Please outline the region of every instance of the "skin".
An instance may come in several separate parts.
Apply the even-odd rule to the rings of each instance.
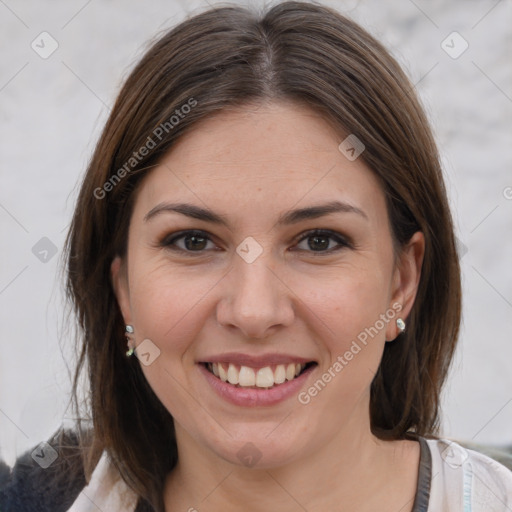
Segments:
[[[416,490],[420,447],[416,441],[381,441],[371,433],[369,411],[370,385],[380,363],[386,340],[394,340],[399,332],[394,318],[305,406],[295,396],[276,405],[250,408],[233,405],[216,395],[194,363],[205,356],[232,351],[254,354],[285,352],[319,362],[302,390],[306,390],[350,348],[352,341],[397,302],[402,308],[399,316],[406,319],[415,299],[424,251],[424,237],[419,231],[401,251],[394,253],[383,189],[361,158],[350,162],[337,148],[345,137],[309,108],[289,103],[267,103],[224,112],[201,121],[193,130],[180,139],[163,161],[141,181],[130,222],[127,258],[116,258],[112,264],[113,284],[125,322],[134,326],[136,345],[148,338],[162,351],[150,366],[140,365],[150,385],[175,420],[179,462],[165,482],[166,511],[197,509],[204,510],[306,510],[411,511]],[[364,215],[352,212],[335,213],[285,226],[276,225],[278,217],[286,211],[335,200],[343,201],[362,210]],[[229,228],[170,212],[162,212],[145,221],[146,214],[163,202],[185,202],[208,208],[224,217]],[[204,230],[211,239],[187,250],[184,237],[173,243],[182,253],[160,244],[173,233],[190,229]],[[341,247],[335,238],[327,238],[329,248],[320,248],[304,234],[311,229],[331,229],[352,243]],[[264,251],[250,264],[240,257],[235,249],[251,235]],[[254,467],[245,467],[236,454],[248,441],[254,444],[262,457]]]

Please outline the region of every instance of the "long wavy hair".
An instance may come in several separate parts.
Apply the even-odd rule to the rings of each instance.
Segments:
[[[366,146],[361,157],[379,179],[385,195],[395,248],[402,247],[418,229],[425,235],[425,254],[417,296],[400,343],[386,344],[380,367],[371,385],[370,414],[372,432],[382,439],[403,439],[410,435],[437,436],[439,427],[440,395],[456,345],[461,315],[460,271],[451,217],[437,149],[429,125],[410,81],[390,53],[359,25],[330,8],[306,2],[283,2],[261,12],[238,6],[212,8],[186,20],[156,40],[126,79],[100,137],[83,179],[66,244],[67,291],[79,325],[79,357],[74,380],[73,405],[79,411],[78,389],[84,376],[92,430],[84,442],[84,468],[88,479],[102,451],[107,450],[124,480],[138,494],[148,510],[163,512],[163,488],[165,477],[177,463],[177,452],[173,420],[147,383],[136,358],[127,359],[123,320],[111,283],[110,268],[113,258],[126,254],[128,229],[137,186],[183,134],[193,129],[198,121],[223,110],[256,102],[287,100],[311,107],[344,134],[355,134]],[[157,144],[143,155],[137,150],[148,145],[149,137]]]

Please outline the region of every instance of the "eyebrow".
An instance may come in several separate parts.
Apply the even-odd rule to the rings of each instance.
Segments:
[[[305,220],[314,219],[334,213],[351,213],[356,214],[368,220],[368,217],[363,210],[350,204],[339,201],[332,201],[327,203],[288,211],[281,214],[276,224],[279,226],[292,225]],[[225,217],[214,212],[209,209],[186,203],[168,203],[164,202],[159,204],[150,210],[144,217],[144,222],[147,222],[159,214],[166,212],[175,212],[196,219],[227,227],[229,227],[228,223]]]

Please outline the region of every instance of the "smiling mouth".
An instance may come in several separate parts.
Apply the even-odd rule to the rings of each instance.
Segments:
[[[276,387],[284,383],[295,379],[309,368],[317,364],[313,361],[305,364],[294,363],[273,365],[257,368],[229,363],[216,363],[209,362],[201,363],[207,370],[220,380],[235,387],[244,388],[262,388],[267,389]]]

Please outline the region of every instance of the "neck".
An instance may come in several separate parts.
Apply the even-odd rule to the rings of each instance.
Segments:
[[[166,512],[207,508],[211,512],[231,510],[259,511],[264,510],[296,511],[302,508],[311,512],[328,509],[345,510],[370,510],[369,506],[377,505],[384,492],[390,492],[388,484],[391,478],[395,478],[400,470],[393,443],[381,441],[371,433],[368,421],[362,429],[361,418],[354,415],[353,420],[340,429],[333,438],[324,442],[309,453],[281,466],[264,469],[249,468],[228,462],[198,444],[177,423],[176,428],[179,457],[179,462],[167,479],[165,489]]]

